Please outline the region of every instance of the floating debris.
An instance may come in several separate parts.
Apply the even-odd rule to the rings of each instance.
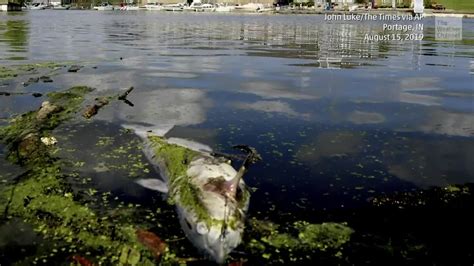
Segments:
[[[74,72],[72,73],[78,72],[82,67],[83,69],[83,66],[77,65],[72,65],[68,70],[68,72]]]
[[[127,104],[128,105],[132,107],[134,106],[133,103],[130,102],[127,98],[127,97],[134,89],[134,87],[131,87],[128,89],[123,93],[118,96],[118,100],[120,100]]]
[[[162,254],[166,251],[166,243],[160,239],[157,235],[152,232],[141,229],[138,229],[136,232],[138,240],[150,250],[155,258],[158,260],[160,259]]]
[[[109,104],[109,100],[107,98],[103,97],[99,98],[96,98],[96,103],[87,107],[85,111],[83,113],[83,117],[87,119],[89,119],[98,114],[98,111],[105,106]]]
[[[28,81],[27,81],[23,83],[23,86],[26,87],[32,84],[37,83],[39,82],[39,78],[37,77],[31,77],[33,78],[29,78]]]
[[[111,96],[112,97],[104,97],[96,98],[95,100],[95,104],[91,105],[88,106],[84,112],[83,115],[84,118],[89,119],[98,114],[99,110],[107,105],[108,105],[111,100],[115,99],[115,97]],[[131,87],[128,89],[123,93],[119,94],[116,98],[117,99],[133,107],[134,106],[131,102],[127,100],[127,96],[133,91],[134,87]]]
[[[41,142],[47,146],[52,146],[58,143],[57,139],[55,137],[41,137]]]
[[[38,79],[41,81],[45,83],[51,83],[54,81],[48,76],[42,76]]]
[[[76,263],[82,266],[93,266],[96,265],[89,260],[83,257],[78,255],[75,255],[70,258]]]
[[[21,92],[10,92],[0,91],[0,96],[9,96],[22,95],[26,95],[31,93]],[[30,94],[32,95],[32,96],[36,98],[41,97],[42,97],[42,94],[40,93],[35,92]]]

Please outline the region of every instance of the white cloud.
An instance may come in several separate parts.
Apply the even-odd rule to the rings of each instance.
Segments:
[[[234,103],[235,107],[239,109],[243,109],[252,110],[269,113],[278,113],[293,117],[303,118],[305,119],[309,118],[309,114],[301,113],[296,112],[292,107],[291,109],[290,104],[279,101],[256,101],[258,102],[250,103],[238,102]]]
[[[248,82],[241,85],[243,92],[254,94],[259,96],[265,99],[287,99],[298,100],[317,99],[318,97],[296,89],[285,88],[277,83],[266,82],[264,81],[257,82]]]

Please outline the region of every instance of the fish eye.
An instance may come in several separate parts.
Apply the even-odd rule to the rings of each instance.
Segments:
[[[200,222],[198,223],[197,224],[196,229],[198,233],[202,235],[202,234],[206,234],[210,231],[209,230],[205,223],[204,222]]]

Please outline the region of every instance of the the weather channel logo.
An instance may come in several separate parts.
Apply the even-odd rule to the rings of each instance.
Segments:
[[[462,40],[462,16],[452,15],[447,16],[435,16],[435,39],[440,40],[451,41]]]

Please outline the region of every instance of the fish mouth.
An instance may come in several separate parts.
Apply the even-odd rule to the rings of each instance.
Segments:
[[[226,261],[229,251],[227,251],[225,245],[221,245],[219,246],[209,250],[209,254],[215,262],[219,264],[223,264]]]
[[[227,259],[230,252],[240,244],[241,240],[241,232],[237,230],[228,230],[227,228],[226,232],[219,235],[217,240],[213,239],[211,235],[208,235],[206,240],[207,244],[207,251],[214,261],[219,264],[223,264]]]
[[[200,221],[191,213],[186,210],[181,208],[178,206],[179,219],[182,227],[187,237],[193,244],[197,248],[211,260],[219,264],[223,264],[227,259],[229,253],[241,243],[243,228],[243,218],[232,216],[230,219],[234,221],[233,226],[231,226],[224,221],[222,223],[212,224],[204,221]]]

